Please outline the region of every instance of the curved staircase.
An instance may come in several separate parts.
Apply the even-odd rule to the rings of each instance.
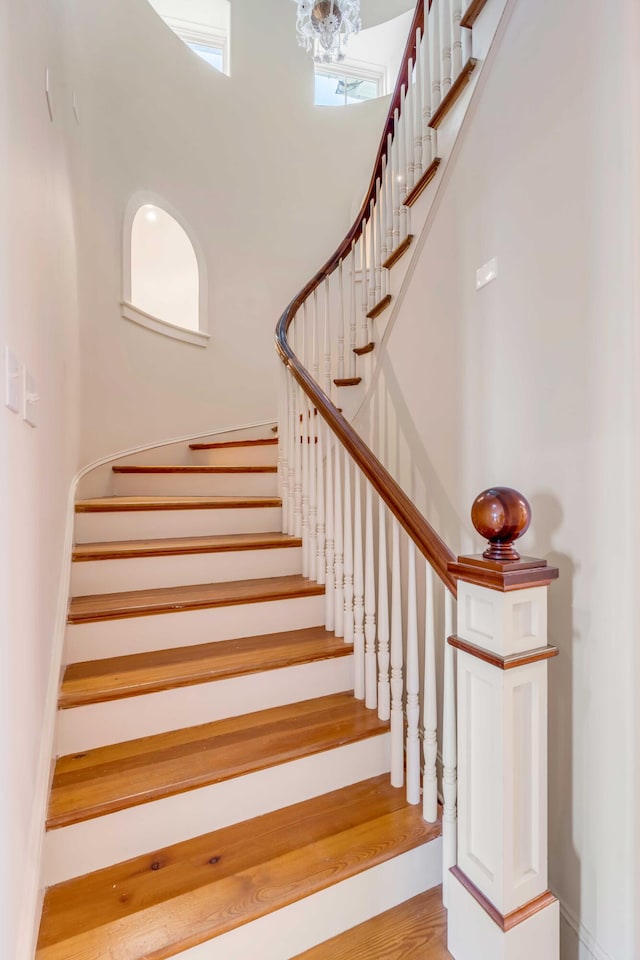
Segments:
[[[193,445],[193,466],[115,466],[114,496],[78,502],[65,670],[59,700],[58,749],[47,820],[45,897],[37,960],[137,960],[168,957],[280,960],[301,955],[312,957],[391,957],[445,956],[443,911],[438,889],[423,901],[441,880],[440,823],[426,824],[418,807],[407,805],[403,791],[389,786],[389,725],[353,697],[353,648],[324,629],[324,587],[302,577],[300,539],[282,534],[274,464],[277,440],[260,436],[248,441]]]

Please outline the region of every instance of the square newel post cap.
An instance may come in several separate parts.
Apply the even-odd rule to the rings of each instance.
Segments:
[[[515,541],[523,535],[529,527],[531,518],[531,508],[525,497],[515,489],[506,487],[492,487],[482,492],[475,500],[471,512],[472,522],[477,532],[490,542],[483,554],[462,556],[448,564],[448,570],[457,579],[503,592],[537,586],[546,586],[559,576],[558,568],[550,567],[544,560],[520,556],[514,546]]]

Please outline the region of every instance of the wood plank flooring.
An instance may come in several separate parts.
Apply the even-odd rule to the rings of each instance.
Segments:
[[[74,624],[168,613],[285,599],[316,596],[324,593],[324,586],[297,575],[293,575],[262,579],[222,582],[150,589],[116,593],[81,596],[72,599],[69,606],[68,622]]]
[[[372,919],[298,956],[293,960],[451,960],[451,955],[446,948],[447,913],[442,903],[442,887],[436,887]]]
[[[280,764],[342,745],[384,733],[389,727],[377,718],[375,711],[366,711],[351,693],[342,693],[278,707],[236,717],[107,746],[59,758],[56,764],[50,799],[47,828],[54,829]]]
[[[125,960],[160,960],[292,903],[439,836],[440,824],[429,825],[423,821],[420,807],[407,807],[402,790],[391,789],[384,775],[161,850],[49,888],[46,895],[36,960],[95,960],[98,956]]]
[[[71,664],[65,670],[58,707],[65,709],[212,681],[326,659],[352,655],[352,647],[319,626],[305,629],[176,648]]]
[[[77,544],[73,551],[72,558],[74,562],[168,556],[239,551],[249,550],[302,547],[301,539],[281,533],[247,533],[243,534],[215,535],[209,536],[119,541]]]

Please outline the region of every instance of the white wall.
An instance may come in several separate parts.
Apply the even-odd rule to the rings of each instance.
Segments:
[[[73,226],[62,134],[71,116],[71,101],[62,70],[54,3],[22,0],[0,5],[0,151],[2,174],[0,181],[0,347],[7,342],[36,378],[40,399],[38,428],[32,429],[21,418],[0,405],[0,784],[0,956],[9,960],[30,960],[29,944],[36,912],[38,846],[44,826],[44,802],[51,750],[46,703],[57,683],[49,684],[52,655],[64,606],[58,606],[68,490],[75,469],[77,428],[76,404],[77,346]],[[50,122],[44,94],[45,69],[50,68],[54,123]],[[0,387],[4,399],[4,360],[3,356]],[[55,704],[49,699],[49,719]]]
[[[276,362],[272,339],[276,320],[290,299],[333,251],[349,226],[349,211],[364,191],[386,108],[384,100],[331,110],[313,107],[313,62],[296,44],[294,4],[236,0],[232,3],[231,79],[216,73],[182,44],[145,0],[65,0],[72,80],[79,106],[80,124],[73,133],[73,172],[80,199],[76,211],[79,254],[82,372],[81,462],[157,440],[202,432],[229,424],[261,420],[276,413]],[[203,349],[164,338],[121,319],[121,232],[126,202],[134,192],[145,189],[165,199],[188,223],[204,251],[209,275],[209,348]]]
[[[634,167],[631,119],[638,117],[630,48],[632,1],[616,5],[617,18],[597,0],[517,0],[496,60],[485,77],[436,207],[406,295],[383,354],[377,403],[387,414],[386,458],[422,505],[429,498],[433,523],[454,550],[468,551],[472,545],[469,509],[476,494],[492,484],[514,485],[530,498],[534,520],[522,549],[560,566],[560,582],[550,587],[550,640],[560,648],[560,658],[551,665],[550,883],[563,902],[563,960],[591,957],[635,960],[640,954],[634,947],[640,889],[634,889],[634,839],[640,817],[634,770],[639,722],[634,682],[637,644],[638,418],[637,413],[638,303],[633,304],[633,196],[637,197],[637,126]],[[499,279],[481,291],[475,292],[475,270],[493,256],[498,258]]]
[[[385,67],[385,92],[392,93],[394,88],[413,17],[413,9],[381,24],[363,29],[356,35],[350,38],[346,50],[347,63],[359,62]]]

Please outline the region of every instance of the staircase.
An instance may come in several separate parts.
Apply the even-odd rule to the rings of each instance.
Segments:
[[[58,749],[48,814],[45,857],[46,890],[37,960],[137,960],[175,956],[224,960],[350,957],[446,957],[440,884],[441,872],[440,823],[426,824],[420,806],[408,806],[404,791],[389,786],[389,725],[353,697],[353,647],[324,629],[324,587],[301,576],[301,540],[282,534],[276,472],[277,440],[270,436],[192,446],[190,466],[114,466],[114,496],[77,502],[65,670],[59,700]]]

